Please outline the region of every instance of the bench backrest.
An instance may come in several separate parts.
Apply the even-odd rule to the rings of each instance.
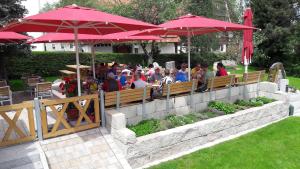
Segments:
[[[120,104],[125,104],[143,100],[144,92],[144,88],[141,88],[137,89],[130,89],[118,91],[120,92]],[[115,92],[106,92],[105,95],[105,106],[112,106],[117,104],[117,91],[113,91]],[[146,95],[145,99],[146,99],[150,98],[150,94],[151,88],[146,88]]]
[[[5,87],[0,87],[0,96],[9,96],[10,94],[10,87],[8,86],[3,86]]]
[[[34,78],[31,77],[27,79],[27,83],[30,84],[39,83],[40,82],[40,78],[32,77]]]
[[[263,71],[258,71],[246,73],[243,74],[243,80],[244,84],[258,83],[259,82],[263,79],[265,73],[264,69]]]
[[[8,86],[7,85],[7,84],[6,80],[0,80],[0,87]]]
[[[52,83],[50,82],[45,82],[43,83],[37,83],[36,88],[38,93],[39,92],[43,92],[52,90]]]
[[[225,76],[213,77],[208,80],[208,84],[207,87],[210,91],[211,90],[219,88],[223,88],[227,86],[233,85],[234,83],[235,75],[228,75],[230,76]]]
[[[187,93],[192,91],[193,83],[193,81],[189,81],[191,82],[184,82],[169,84],[170,88],[170,95],[180,94]],[[164,96],[166,96],[168,92],[168,85],[164,85],[163,87],[162,94]],[[195,87],[196,89],[196,86]]]

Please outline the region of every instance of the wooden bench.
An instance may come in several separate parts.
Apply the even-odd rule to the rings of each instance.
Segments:
[[[248,84],[259,83],[264,77],[265,72],[264,70],[262,71],[258,71],[246,73],[243,74],[243,82],[238,83],[238,85],[244,85]]]
[[[191,81],[189,82],[184,82],[169,84],[170,91],[170,95],[181,94],[187,93],[191,92],[193,87],[193,82],[195,81]],[[162,91],[162,96],[167,96],[168,90],[168,85],[164,85]],[[195,87],[196,89],[196,86]]]
[[[230,76],[226,76],[214,77],[210,78],[208,81],[207,89],[210,91],[214,90],[215,89],[220,89],[225,87],[232,86],[234,84],[235,76],[236,75],[228,75]]]
[[[0,106],[5,104],[3,103],[5,102],[10,102],[8,103],[12,104],[12,91],[10,90],[10,86],[3,86],[5,87],[0,87]]]
[[[52,83],[50,82],[46,82],[42,83],[37,83],[36,86],[35,96],[42,99],[46,97],[51,97],[51,98],[53,97],[52,88]]]
[[[139,89],[130,89],[118,91],[110,92],[106,92],[105,95],[105,107],[116,105],[118,107],[119,105],[117,104],[126,104],[139,101],[143,101],[144,99],[149,99],[151,96],[150,97],[151,88],[145,88],[147,89],[141,88]],[[144,90],[146,90],[146,93],[145,98],[144,97]],[[118,92],[119,94],[119,99],[118,96]]]
[[[7,85],[7,84],[6,80],[0,80],[0,87],[8,86]]]

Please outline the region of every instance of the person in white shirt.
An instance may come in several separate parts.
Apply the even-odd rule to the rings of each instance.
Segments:
[[[145,81],[141,80],[141,73],[140,72],[136,72],[135,77],[135,81],[131,84],[131,88],[133,89],[142,88],[146,87],[147,83]]]

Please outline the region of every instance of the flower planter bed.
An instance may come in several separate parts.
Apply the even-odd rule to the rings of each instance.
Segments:
[[[122,150],[128,161],[133,168],[141,167],[149,163],[169,157],[173,155],[199,147],[218,140],[227,138],[233,135],[268,124],[272,122],[280,120],[288,116],[289,112],[288,111],[289,105],[283,101],[276,101],[262,106],[245,109],[245,108],[254,106],[254,105],[251,100],[245,103],[240,101],[236,102],[235,106],[239,107],[241,109],[236,109],[236,113],[216,117],[208,119],[162,131],[138,137],[137,138],[135,133],[127,128],[124,128],[112,131],[112,135],[114,136],[116,142]],[[215,106],[210,105],[211,109],[220,109]],[[239,110],[244,109],[246,110]]]

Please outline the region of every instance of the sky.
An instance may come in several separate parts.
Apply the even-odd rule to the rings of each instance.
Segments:
[[[59,1],[57,0],[25,0],[23,1],[22,2],[22,6],[23,4],[28,11],[28,13],[24,16],[28,16],[38,14],[40,9],[44,8],[43,7],[47,2],[51,4],[52,3]],[[42,35],[42,33],[28,33],[28,35],[33,37],[36,38]],[[36,45],[36,50],[42,51],[43,49],[43,44],[34,44],[35,47]]]

